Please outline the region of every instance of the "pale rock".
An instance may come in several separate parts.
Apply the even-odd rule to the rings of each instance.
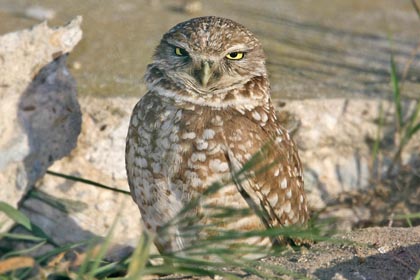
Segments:
[[[298,145],[300,155],[304,168],[305,187],[311,208],[319,209],[333,205],[343,193],[365,192],[375,187],[373,183],[374,165],[372,157],[373,142],[377,139],[379,118],[383,107],[383,126],[381,130],[380,139],[393,139],[395,132],[395,106],[392,101],[382,100],[357,99],[351,100],[338,98],[336,99],[324,99],[290,100],[286,102],[286,106],[281,109],[290,112],[300,121],[300,126],[295,134],[294,138]],[[359,207],[357,208],[338,211],[328,211],[331,215],[339,218],[344,224],[339,228],[349,230],[351,226],[361,221],[370,219],[370,213]],[[402,154],[403,164],[419,161],[420,151],[420,135],[416,134],[410,141]],[[397,145],[392,141],[383,141],[381,149],[384,153],[382,157],[382,166],[380,170],[381,176],[387,170],[392,160],[391,156],[397,149]],[[403,105],[403,112],[408,113],[414,109],[414,102],[406,101]]]
[[[75,83],[65,66],[66,56],[82,38],[82,33],[80,26],[82,17],[78,17],[64,27],[56,28],[49,28],[44,22],[31,29],[10,33],[0,37],[0,178],[2,189],[0,193],[0,201],[4,201],[15,207],[24,195],[45,172],[49,165],[69,152],[75,145],[80,128],[81,117],[80,110],[76,97],[76,88]],[[0,212],[0,230],[5,231],[14,223]]]

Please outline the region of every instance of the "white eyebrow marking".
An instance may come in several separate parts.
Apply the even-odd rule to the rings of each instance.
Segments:
[[[247,52],[251,50],[248,45],[242,44],[239,44],[235,45],[229,48],[225,51],[225,55],[232,52]]]
[[[168,44],[174,47],[179,47],[184,49],[188,51],[189,49],[189,47],[187,43],[182,42],[174,40],[173,40],[169,38],[169,39],[166,40]]]

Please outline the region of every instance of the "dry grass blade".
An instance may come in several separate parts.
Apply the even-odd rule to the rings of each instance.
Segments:
[[[50,260],[47,265],[49,267],[53,267],[58,265],[63,259],[66,253],[67,252],[62,252],[60,253]]]
[[[28,257],[24,256],[26,257],[13,257],[0,261],[0,274],[16,270],[23,268],[32,267],[35,265],[35,261],[32,257]]]

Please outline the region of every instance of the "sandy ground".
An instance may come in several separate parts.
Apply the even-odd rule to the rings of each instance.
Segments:
[[[357,230],[350,233],[334,236],[350,242],[344,243],[320,242],[314,245],[308,250],[302,250],[298,252],[290,251],[285,253],[283,257],[268,258],[261,260],[262,265],[275,265],[288,271],[293,275],[274,275],[272,279],[305,279],[364,280],[406,280],[413,279],[420,268],[420,226],[412,228],[396,228],[376,227]],[[178,275],[163,277],[165,279],[210,279],[209,277],[185,278]],[[255,276],[244,276],[244,279],[252,280],[261,279]]]
[[[314,279],[352,279],[356,280],[373,279],[413,279],[415,275],[420,268],[420,227],[410,228],[397,228],[375,227],[355,231],[341,236],[342,238],[353,241],[353,244],[346,245],[323,242],[316,244],[305,254],[291,254],[284,258],[266,259],[268,263],[278,264],[286,268],[300,273]]]

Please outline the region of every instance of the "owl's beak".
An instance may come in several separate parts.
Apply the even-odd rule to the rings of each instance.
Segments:
[[[201,65],[201,69],[199,71],[199,77],[198,77],[200,82],[203,87],[206,87],[212,75],[211,66],[209,62],[210,61],[204,60]]]

